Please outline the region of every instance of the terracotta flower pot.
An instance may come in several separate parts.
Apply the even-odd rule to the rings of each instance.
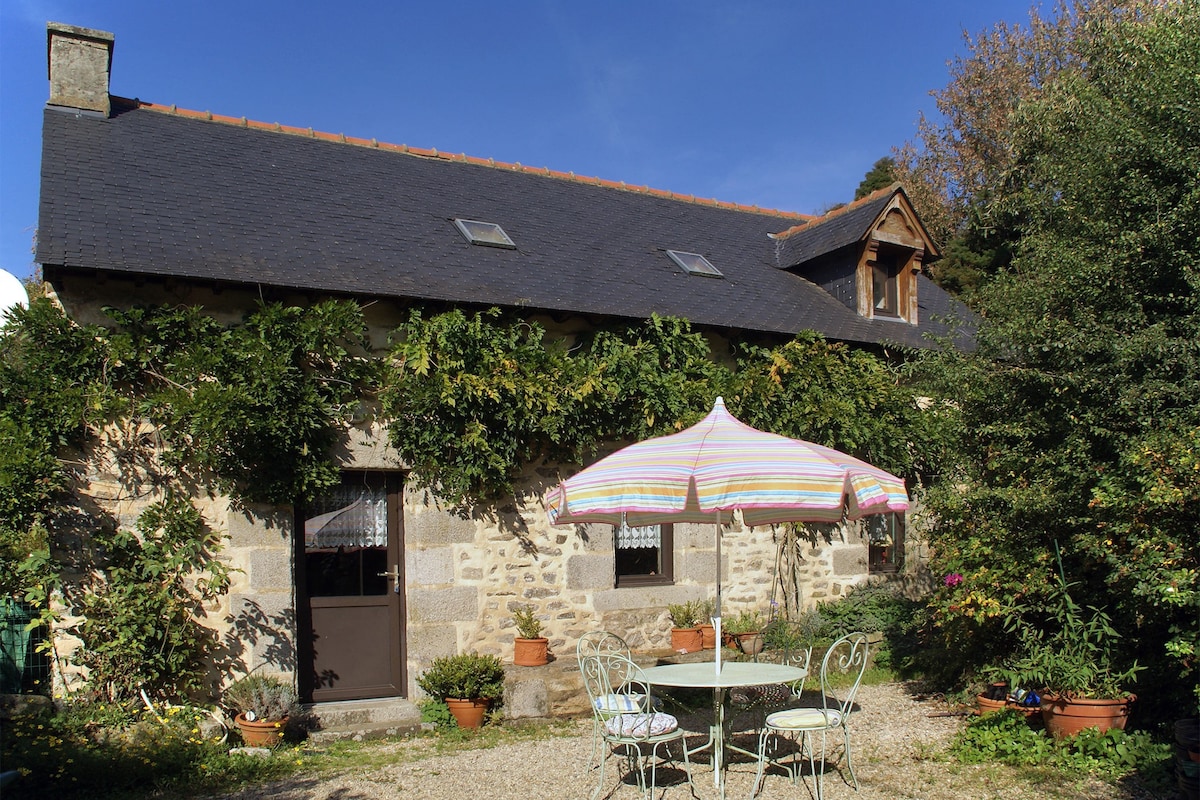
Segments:
[[[286,717],[280,720],[247,720],[244,714],[240,714],[235,717],[235,721],[244,742],[248,746],[263,746],[268,747],[276,745],[281,741],[288,721]]]
[[[1131,694],[1125,697],[1109,699],[1092,699],[1068,698],[1059,696],[1043,697],[1041,707],[1046,729],[1057,739],[1075,735],[1087,728],[1096,728],[1102,733],[1112,728],[1124,729],[1132,704],[1137,697]]]
[[[1006,699],[997,700],[987,697],[985,693],[976,695],[976,714],[980,716],[996,712],[1006,707],[1007,703]]]
[[[701,624],[699,628],[701,632],[701,648],[707,650],[714,649],[716,645],[715,628],[713,624],[710,623],[706,624]]]
[[[671,649],[676,652],[688,653],[698,651],[702,649],[702,636],[700,628],[673,628],[671,631]]]
[[[523,666],[541,666],[548,663],[548,639],[543,637],[531,639],[517,637],[514,641],[514,655],[513,664]]]
[[[761,632],[749,632],[735,635],[738,647],[744,654],[751,655],[755,655],[759,653],[763,650],[765,643],[765,638]]]
[[[482,724],[484,716],[489,704],[488,699],[467,699],[447,698],[445,701],[459,728],[478,729]]]
[[[1040,723],[1042,716],[1041,706],[1027,706],[1008,701],[1007,699],[997,700],[990,698],[985,694],[978,694],[976,698],[976,715],[983,716],[1004,709],[1010,709],[1023,716],[1028,724],[1035,726]]]

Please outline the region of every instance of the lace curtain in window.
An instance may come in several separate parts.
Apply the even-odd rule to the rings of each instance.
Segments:
[[[616,548],[657,548],[661,546],[661,527],[657,525],[640,527],[629,527],[623,524],[616,528]]]
[[[344,485],[327,491],[325,495],[316,499],[309,507],[304,525],[306,547],[310,549],[331,549],[341,547],[387,547],[387,488],[356,485]]]

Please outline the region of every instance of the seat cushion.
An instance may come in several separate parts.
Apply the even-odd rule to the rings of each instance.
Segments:
[[[605,725],[608,732],[613,736],[634,737],[658,736],[678,730],[678,722],[672,715],[660,712],[649,714],[621,714],[606,720]]]
[[[841,711],[835,709],[824,710],[817,708],[798,708],[779,711],[771,714],[765,719],[768,727],[789,730],[830,728],[840,726],[842,719]]]
[[[768,684],[742,687],[736,687],[730,690],[730,701],[735,708],[750,708],[762,705],[766,706],[782,704],[791,700],[793,695],[790,687],[783,684]]]
[[[633,693],[629,694],[619,693],[612,693],[595,698],[594,703],[596,710],[605,713],[623,713],[638,712],[642,710],[645,695]],[[663,708],[662,700],[655,697],[650,699],[652,708],[657,711]]]

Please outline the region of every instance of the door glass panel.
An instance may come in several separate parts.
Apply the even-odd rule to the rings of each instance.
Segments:
[[[384,595],[388,590],[388,578],[379,574],[388,571],[387,554],[387,487],[347,484],[329,490],[306,508],[304,513],[305,563],[308,597]]]

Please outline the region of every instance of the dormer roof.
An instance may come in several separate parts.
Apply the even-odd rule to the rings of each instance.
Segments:
[[[789,269],[813,260],[847,246],[863,243],[873,234],[887,236],[902,236],[879,229],[889,211],[899,211],[904,218],[909,231],[904,235],[906,245],[922,248],[926,254],[925,264],[939,256],[940,251],[920,221],[900,183],[894,183],[851,203],[833,210],[826,214],[803,222],[776,234],[776,266],[782,269]]]

